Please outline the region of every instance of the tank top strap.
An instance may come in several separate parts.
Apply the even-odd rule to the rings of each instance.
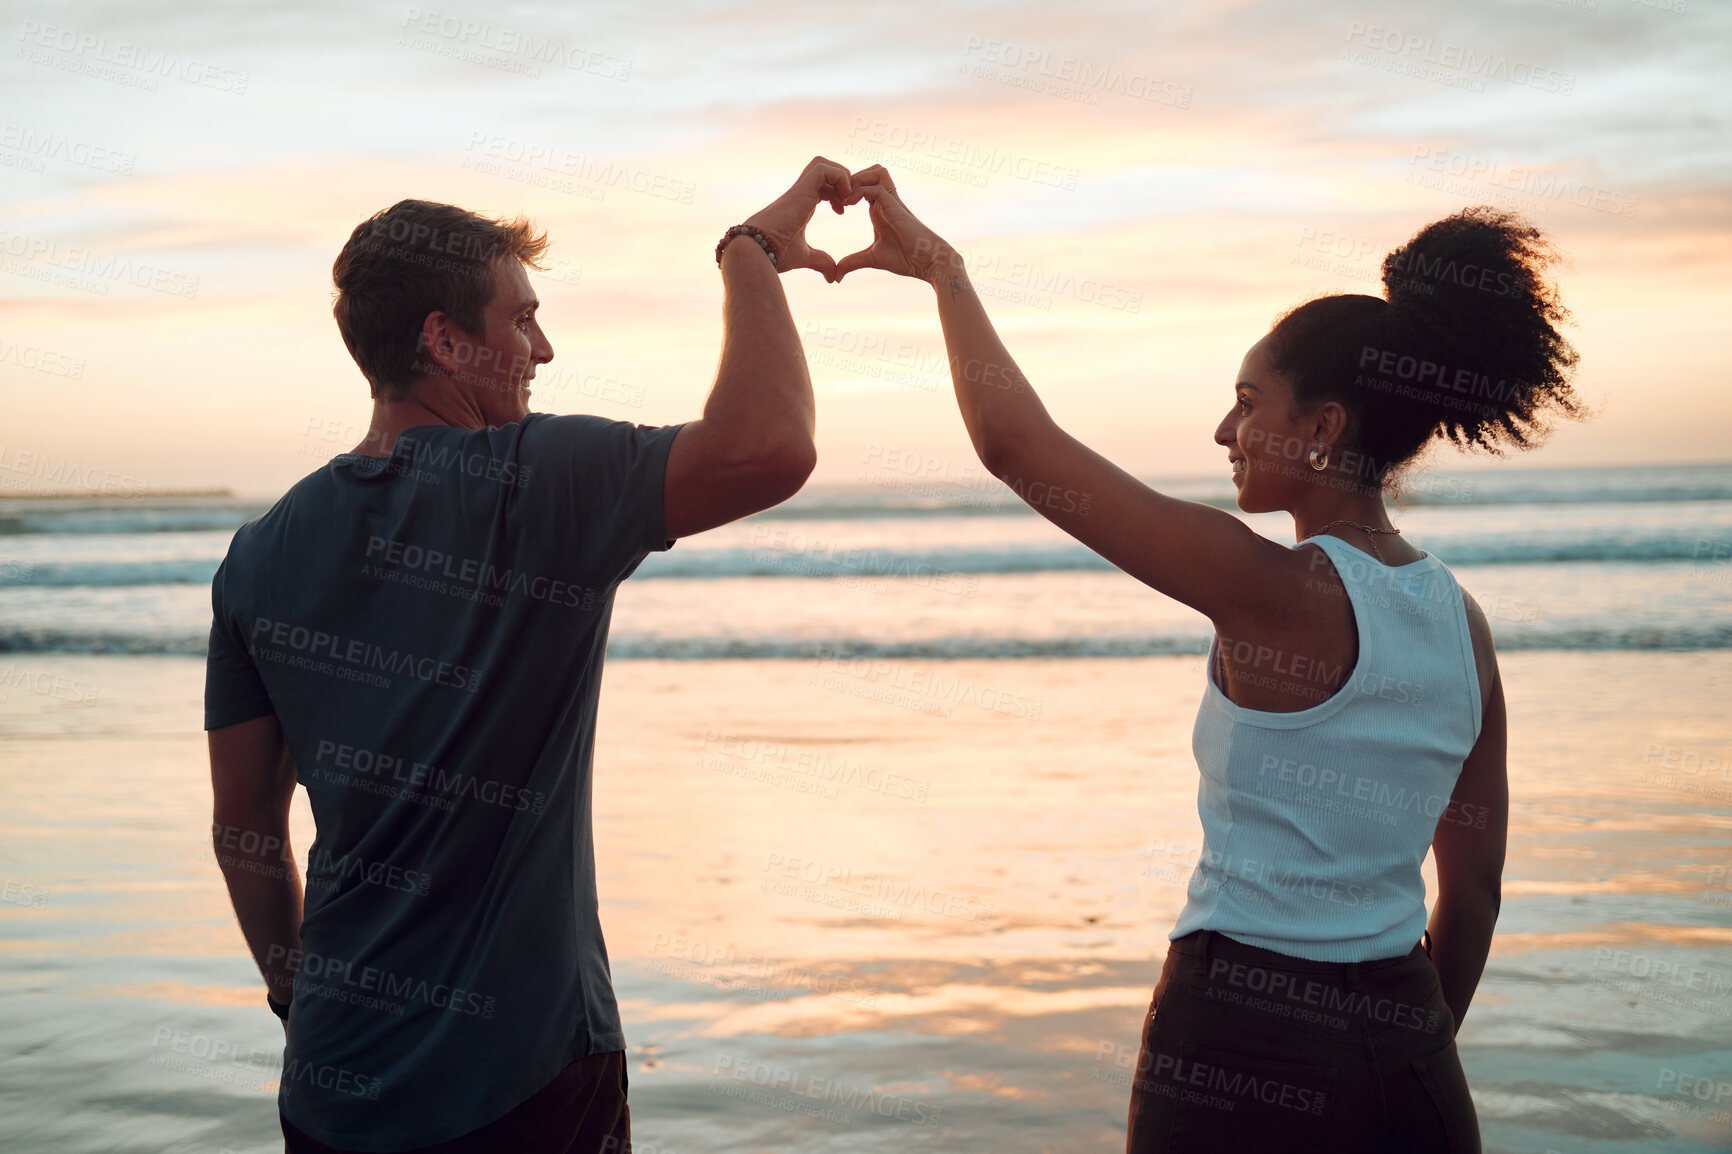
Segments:
[[[1356,668],[1361,679],[1382,677],[1384,670],[1403,670],[1407,676],[1424,676],[1430,681],[1464,679],[1470,692],[1472,729],[1477,739],[1481,718],[1478,674],[1461,589],[1450,570],[1429,551],[1406,565],[1390,566],[1339,537],[1321,533],[1306,542],[1318,544],[1331,559],[1358,618],[1362,654]]]

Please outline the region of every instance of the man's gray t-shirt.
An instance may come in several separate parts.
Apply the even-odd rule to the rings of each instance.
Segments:
[[[614,591],[650,551],[665,549],[663,494],[666,456],[679,426],[647,427],[590,417],[531,414],[518,423],[478,430],[426,425],[404,431],[389,459],[342,454],[295,485],[270,511],[240,527],[214,580],[204,726],[213,730],[274,712],[316,818],[317,836],[307,856],[305,910],[279,1104],[292,1124],[329,1145],[376,1152],[440,1143],[498,1119],[582,1056],[625,1048],[598,917],[591,823],[591,761],[602,663]]]

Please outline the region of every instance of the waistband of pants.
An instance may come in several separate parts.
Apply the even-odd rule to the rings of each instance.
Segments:
[[[1316,975],[1354,985],[1363,977],[1389,977],[1404,967],[1412,967],[1417,959],[1429,960],[1429,951],[1419,942],[1405,955],[1358,962],[1334,962],[1310,960],[1247,944],[1215,931],[1206,929],[1192,932],[1170,942],[1169,950],[1191,961],[1193,974],[1207,976],[1213,960],[1270,970]]]

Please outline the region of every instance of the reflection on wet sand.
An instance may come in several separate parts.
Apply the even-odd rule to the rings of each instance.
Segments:
[[[1200,843],[1189,738],[1202,672],[1197,658],[903,662],[897,699],[835,690],[812,661],[616,662],[606,672],[595,787],[602,912],[631,1051],[634,1127],[645,1151],[1118,1150],[1139,1030]],[[1732,1080],[1732,907],[1725,867],[1732,806],[1711,800],[1686,773],[1656,777],[1643,754],[1666,741],[1721,755],[1732,746],[1723,700],[1732,654],[1512,652],[1503,658],[1512,714],[1512,835],[1502,918],[1486,978],[1459,1041],[1489,1149],[1715,1150],[1732,1143],[1732,1099],[1714,1100]],[[277,1150],[274,1103],[282,1030],[265,1009],[209,847],[208,780],[197,716],[203,667],[195,658],[14,657],[104,686],[90,705],[24,693],[0,703],[0,1026],[9,1058],[0,1100],[6,1150]],[[297,803],[294,857],[304,861],[312,827]],[[909,707],[932,698],[950,713]]]

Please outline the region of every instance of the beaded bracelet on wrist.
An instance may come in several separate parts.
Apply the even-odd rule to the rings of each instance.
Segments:
[[[755,227],[745,224],[739,224],[728,229],[716,247],[716,260],[719,267],[721,263],[723,251],[729,242],[737,236],[745,235],[754,240],[763,250],[768,257],[773,268],[779,269],[776,253],[767,236]]]

